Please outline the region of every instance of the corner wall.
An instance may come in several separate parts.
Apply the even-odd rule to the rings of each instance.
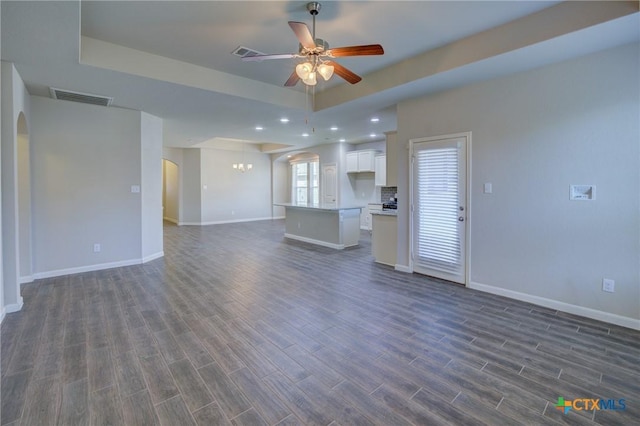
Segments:
[[[162,198],[162,155],[163,121],[159,118],[143,112],[139,114],[141,122],[140,129],[141,173],[140,177],[142,202],[141,207],[141,256],[143,263],[163,256],[163,239]]]
[[[471,235],[470,269],[471,287],[626,326],[640,329],[640,164],[639,45],[632,44],[511,76],[480,83],[400,103],[398,107],[399,223],[398,265],[408,267],[410,250],[408,204],[409,161],[405,147],[409,139],[470,131],[473,137],[470,217]],[[594,184],[597,188],[595,201],[569,201],[569,184]],[[601,280],[606,277],[616,280],[616,293],[603,293]],[[493,194],[483,194],[482,187],[485,182],[493,183]]]
[[[161,153],[157,119],[140,112],[112,107],[102,107],[33,96],[31,100],[33,121],[32,126],[32,179],[34,259],[34,277],[39,278],[140,263],[144,260],[143,245],[146,253],[158,252],[157,242],[163,233],[152,218],[144,218],[143,214],[152,214],[155,207],[160,218],[161,179],[159,174]],[[134,184],[141,186],[141,193],[131,192]],[[100,252],[94,252],[94,244],[100,244]],[[153,172],[153,163],[157,163],[158,172]]]
[[[21,309],[23,301],[20,292],[20,248],[18,231],[20,228],[18,208],[19,195],[18,190],[18,142],[19,136],[17,122],[22,113],[27,127],[22,131],[30,134],[32,130],[30,104],[30,97],[23,82],[12,63],[2,62],[2,85],[4,89],[2,93],[2,143],[0,147],[1,151],[2,173],[1,185],[2,189],[2,231],[3,313],[15,312]]]

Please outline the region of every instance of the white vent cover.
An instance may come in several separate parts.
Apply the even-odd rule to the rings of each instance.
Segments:
[[[114,98],[98,95],[78,92],[50,87],[50,93],[52,98],[60,100],[65,100],[70,101],[90,104],[104,106],[110,106]]]
[[[242,58],[247,57],[251,57],[259,55],[264,55],[264,53],[242,46],[238,46],[235,50],[231,52],[234,55]]]

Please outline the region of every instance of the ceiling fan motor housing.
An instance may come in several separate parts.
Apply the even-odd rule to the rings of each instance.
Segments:
[[[321,4],[318,2],[309,2],[307,5],[307,9],[311,15],[317,15],[319,12],[321,8]]]

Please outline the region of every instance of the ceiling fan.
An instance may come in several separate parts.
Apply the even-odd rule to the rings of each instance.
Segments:
[[[313,18],[313,28],[311,32],[305,23],[292,21],[287,22],[300,42],[300,48],[298,53],[259,55],[243,57],[242,61],[260,61],[274,59],[304,58],[305,62],[299,63],[283,86],[295,86],[301,79],[305,85],[313,86],[317,84],[317,74],[328,80],[335,73],[351,84],[356,84],[363,78],[331,59],[338,57],[373,55],[383,55],[384,51],[381,45],[377,44],[330,48],[326,41],[315,37],[315,19],[321,8],[320,2],[308,2],[307,9]]]

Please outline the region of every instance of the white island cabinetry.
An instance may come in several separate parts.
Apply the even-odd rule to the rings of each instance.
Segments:
[[[360,234],[360,218],[361,206],[330,206],[283,203],[275,205],[285,207],[285,237],[288,238],[332,248],[339,249],[358,245]]]

